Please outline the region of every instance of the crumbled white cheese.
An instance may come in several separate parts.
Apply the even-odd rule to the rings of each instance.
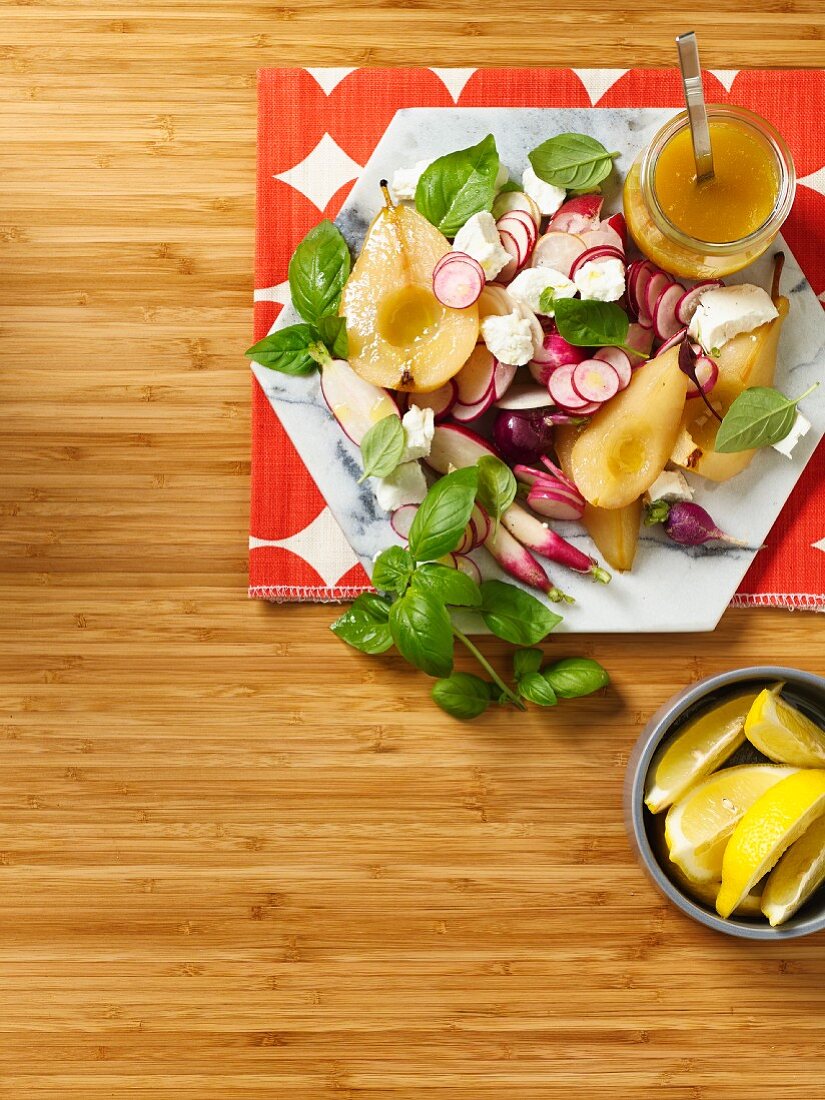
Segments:
[[[778,316],[778,311],[766,291],[760,287],[750,284],[710,288],[702,295],[689,325],[689,334],[700,343],[706,352],[710,354],[740,333],[749,332]]]
[[[532,167],[528,166],[523,173],[522,182],[523,191],[535,202],[543,215],[551,215],[555,213],[566,199],[566,190],[547,183],[538,177]]]
[[[534,346],[531,321],[515,312],[502,316],[490,315],[481,321],[481,333],[488,350],[502,363],[517,366],[524,365],[532,360],[534,352]]]
[[[432,408],[420,408],[414,404],[409,407],[402,420],[406,443],[401,462],[404,463],[427,457],[430,453],[432,443],[434,435],[434,412]]]
[[[662,499],[669,501],[691,501],[694,495],[693,490],[681,472],[664,470],[646,492],[646,496],[650,502]]]
[[[417,186],[422,174],[433,161],[431,158],[417,162],[413,167],[396,169],[393,175],[391,183],[391,190],[397,201],[414,200]]]
[[[535,313],[545,313],[540,308],[540,299],[543,291],[549,287],[556,298],[573,298],[577,292],[575,284],[561,272],[548,267],[524,268],[507,287],[507,291],[512,297],[525,305]],[[554,316],[552,310],[545,315]]]
[[[617,301],[625,293],[625,266],[619,258],[611,257],[606,259],[593,261],[583,264],[574,274],[573,279],[582,299],[610,302]]]
[[[798,441],[806,435],[811,428],[811,424],[801,413],[797,411],[795,422],[789,434],[782,440],[772,445],[775,450],[789,459],[792,458],[792,452]]]
[[[484,211],[472,215],[458,232],[454,240],[454,250],[463,252],[475,259],[481,266],[488,281],[492,280],[511,261],[511,255],[503,248],[495,221],[491,213]]]
[[[427,486],[423,471],[419,463],[415,461],[402,463],[389,475],[374,479],[376,498],[380,507],[389,513],[406,504],[420,504],[426,496]]]

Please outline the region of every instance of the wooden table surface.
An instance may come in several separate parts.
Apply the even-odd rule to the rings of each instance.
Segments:
[[[0,1097],[86,1100],[232,1098],[531,1100],[544,1097],[823,1098],[825,937],[768,947],[729,941],[695,926],[663,903],[631,858],[620,817],[623,767],[641,723],[678,687],[707,673],[766,659],[825,672],[825,640],[819,619],[775,611],[729,613],[713,636],[581,638],[574,648],[600,658],[615,678],[608,697],[520,717],[500,713],[471,726],[451,722],[429,704],[426,681],[396,661],[360,658],[330,636],[330,607],[272,607],[245,599],[250,377],[243,355],[251,329],[256,67],[271,64],[671,64],[673,35],[687,26],[664,0],[592,0],[587,6],[423,1],[271,4],[258,0],[19,0],[2,4],[0,143],[0,676]],[[822,0],[696,0],[691,11],[708,67],[823,65]]]

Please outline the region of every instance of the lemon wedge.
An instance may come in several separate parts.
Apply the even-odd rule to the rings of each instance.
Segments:
[[[825,815],[819,818],[784,854],[768,877],[764,890],[761,908],[772,926],[780,925],[795,913],[825,881]]]
[[[745,738],[744,723],[754,698],[752,693],[731,698],[689,722],[676,737],[659,748],[653,758],[648,772],[645,804],[652,813],[660,812],[682,797],[688,790],[715,769],[742,744]]]
[[[721,881],[717,880],[701,883],[693,882],[675,868],[673,880],[686,894],[707,907],[713,910],[721,885]],[[762,891],[755,887],[744,897],[737,910],[737,916],[759,916],[761,912]]]
[[[780,697],[778,688],[763,690],[756,698],[746,718],[745,731],[748,740],[768,758],[777,762],[804,768],[816,768],[825,767],[825,732],[798,710]]]
[[[693,883],[702,883],[721,880],[723,857],[727,842],[737,823],[752,804],[774,784],[794,773],[795,769],[770,765],[744,765],[725,769],[715,773],[693,788],[667,811],[665,834],[670,858]]]
[[[825,770],[801,770],[776,783],[754,802],[738,823],[725,849],[722,868],[722,885],[716,903],[717,912],[723,917],[729,917],[752,888],[777,862],[782,854],[815,821],[825,812]]]

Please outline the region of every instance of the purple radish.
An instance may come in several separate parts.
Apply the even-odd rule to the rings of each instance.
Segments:
[[[590,402],[579,395],[573,386],[573,373],[579,364],[567,364],[557,368],[550,376],[547,383],[550,396],[556,404],[570,411],[579,411]]]
[[[693,502],[677,502],[671,505],[663,524],[668,537],[683,546],[699,546],[711,542],[723,542],[731,545],[746,546],[747,544],[728,535],[719,528],[705,509]]]
[[[352,442],[359,446],[367,432],[378,420],[390,415],[398,415],[398,408],[388,391],[361,378],[345,360],[335,359],[324,364],[321,373],[321,389],[325,402],[344,432]]]
[[[699,355],[696,360],[695,365],[696,377],[700,384],[701,391],[692,383],[688,386],[687,399],[696,398],[712,391],[719,377],[719,370],[717,364],[707,356]]]
[[[658,349],[656,353],[656,358],[668,351],[672,347],[682,342],[686,333],[687,329],[682,327],[672,336],[663,343]]]
[[[456,554],[456,569],[471,577],[477,584],[481,584],[482,580],[481,570],[476,562],[465,554]]]
[[[577,365],[574,370],[571,378],[573,388],[581,400],[592,403],[601,403],[616,395],[621,387],[619,374],[608,362],[598,359],[588,359]]]
[[[432,408],[436,423],[445,419],[450,413],[458,398],[458,388],[453,378],[437,389],[427,393],[415,393],[415,404],[421,408]]]
[[[688,326],[702,296],[707,290],[725,285],[721,280],[710,280],[698,284],[683,293],[676,307],[677,316],[682,326]]]
[[[531,489],[527,497],[527,503],[535,512],[548,518],[572,521],[578,520],[582,517],[584,510],[584,502],[580,503],[571,492],[561,489],[546,489],[537,486]]]
[[[516,376],[518,369],[516,366],[499,362],[496,362],[493,379],[494,399],[497,401],[502,398],[508,391]]]
[[[484,344],[478,344],[465,364],[454,378],[457,388],[457,401],[464,406],[474,406],[483,401],[490,392],[494,393],[495,372],[497,361]]]
[[[544,335],[542,348],[535,354],[534,359],[529,365],[530,371],[536,381],[546,386],[550,375],[558,367],[569,364],[574,365],[588,358],[588,351],[583,348],[574,346],[570,344],[556,332],[551,332]]]
[[[677,306],[684,293],[684,286],[680,283],[674,282],[663,289],[656,301],[653,311],[653,324],[656,335],[660,340],[668,340],[684,327],[680,322],[677,316]]]
[[[520,411],[539,408],[547,408],[552,404],[546,387],[536,384],[522,383],[517,385],[513,385],[504,396],[495,402],[497,408]]]
[[[581,238],[588,248],[604,245],[610,246],[616,249],[624,256],[624,244],[622,238],[611,226],[603,221],[598,228],[587,230],[580,234]]]
[[[470,430],[460,425],[444,424],[435,427],[430,453],[425,460],[430,467],[440,474],[447,474],[452,469],[457,469],[475,465],[481,457],[488,455],[499,457],[495,449],[485,440]]]
[[[527,411],[502,410],[498,413],[493,424],[493,440],[502,457],[509,463],[529,463],[535,461],[552,446],[553,434],[553,422],[541,408]]]
[[[501,516],[501,525],[522,545],[557,563],[579,572],[593,576],[595,580],[606,583],[610,580],[610,574],[599,566],[597,562],[559,536],[547,526],[518,505],[513,504]]]
[[[407,540],[412,523],[419,506],[416,504],[405,504],[393,511],[390,521],[393,531],[402,539]]]
[[[585,251],[587,246],[575,233],[557,231],[550,229],[537,242],[532,252],[531,261],[531,267],[544,267],[552,269],[568,277],[573,264],[581,253]]]
[[[526,585],[543,592],[554,602],[564,601],[573,602],[556,588],[541,565],[529,551],[508,532],[502,522],[496,527],[492,527],[490,533],[485,541],[484,546],[504,571]]]
[[[629,384],[633,374],[630,356],[622,348],[608,346],[601,349],[593,355],[593,360],[602,360],[609,364],[616,373],[619,379],[619,388],[624,390]]]
[[[620,238],[622,242],[622,248],[626,251],[627,243],[627,227],[625,218],[622,212],[618,212],[606,218],[606,223]]]
[[[436,298],[442,305],[456,309],[466,309],[477,302],[485,283],[484,271],[475,259],[467,257],[445,263],[435,269],[433,276],[433,292]]]

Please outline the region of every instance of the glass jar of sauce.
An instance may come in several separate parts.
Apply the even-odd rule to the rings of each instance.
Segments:
[[[741,107],[709,104],[708,111],[715,176],[697,184],[687,112],[681,112],[663,127],[630,168],[624,187],[624,211],[630,233],[643,253],[666,271],[695,279],[716,279],[746,267],[769,247],[792,207],[796,181],[793,159],[782,137],[766,120]]]

